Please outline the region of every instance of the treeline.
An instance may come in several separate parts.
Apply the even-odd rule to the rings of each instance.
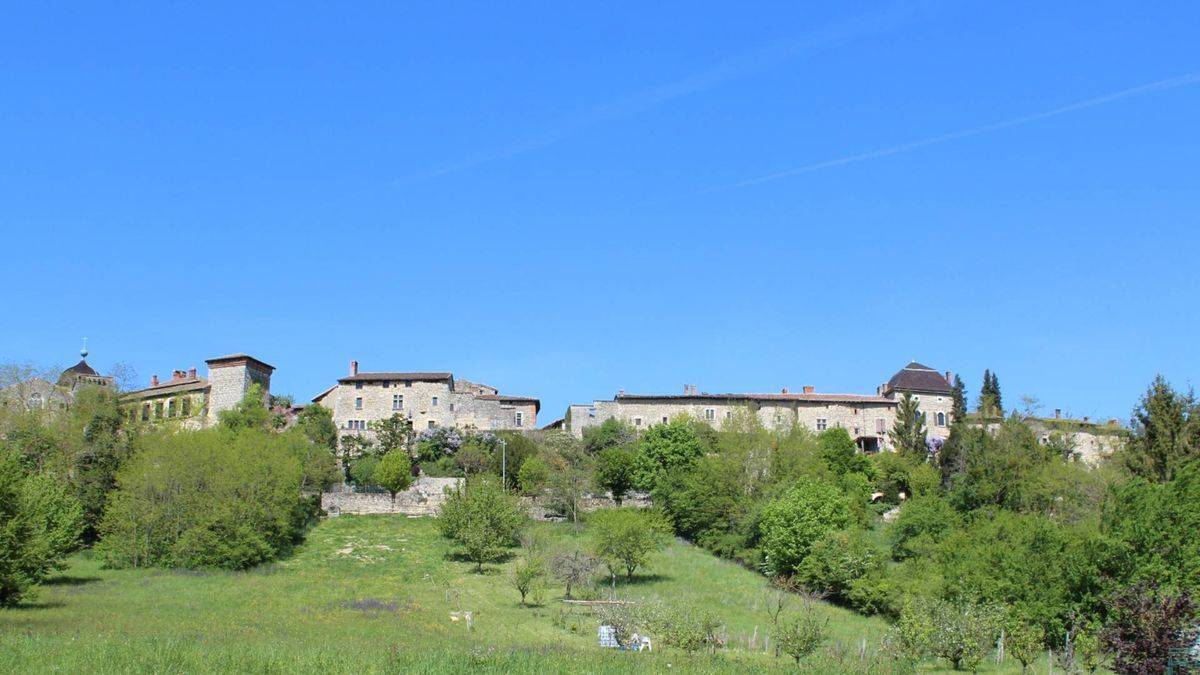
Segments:
[[[253,389],[237,408],[223,413],[217,428],[200,431],[158,428],[129,423],[114,392],[98,387],[80,388],[70,409],[51,411],[6,405],[0,412],[0,605],[14,605],[79,546],[94,545],[96,554],[111,567],[246,568],[288,552],[319,513],[319,491],[338,478],[333,450],[337,435],[328,411],[318,407],[307,408],[292,429],[282,430],[281,419],[267,411],[261,392]]]
[[[620,457],[631,486],[649,491],[677,535],[770,576],[782,585],[810,591],[863,613],[884,615],[896,624],[889,642],[899,659],[944,658],[956,668],[979,663],[1003,634],[1009,655],[1030,660],[1050,647],[1072,668],[1095,669],[1105,662],[1122,672],[1154,672],[1165,667],[1166,647],[1189,645],[1197,620],[1193,602],[1200,580],[1200,411],[1192,394],[1177,392],[1159,377],[1138,404],[1130,440],[1118,454],[1096,468],[1077,461],[1068,436],[1054,435],[1045,443],[1015,414],[991,430],[955,422],[944,446],[928,442],[916,401],[904,400],[891,438],[899,452],[864,457],[843,428],[815,434],[803,428],[767,430],[749,410],[733,418],[718,433],[699,421],[681,418],[636,434],[613,419],[587,432],[583,444],[598,459]],[[981,399],[986,409],[1001,409],[998,380],[990,372]]]

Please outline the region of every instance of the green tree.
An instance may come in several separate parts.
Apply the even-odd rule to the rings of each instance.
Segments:
[[[959,523],[959,515],[946,500],[935,494],[906,501],[902,506],[897,518],[887,531],[891,544],[892,555],[895,560],[902,560],[928,554],[947,535],[957,528]]]
[[[583,443],[586,450],[593,454],[612,447],[626,446],[632,444],[637,438],[636,432],[629,426],[616,418],[608,418],[599,426],[585,428],[583,432]]]
[[[518,484],[522,493],[529,496],[535,496],[543,491],[549,476],[549,470],[545,461],[539,456],[535,455],[524,460],[518,472]]]
[[[994,409],[998,417],[1004,415],[1004,409],[1001,390],[997,374],[992,371],[990,390],[994,400]]]
[[[1149,480],[1161,482],[1169,481],[1180,466],[1200,456],[1200,416],[1193,393],[1177,393],[1162,376],[1157,375],[1133,412],[1133,435],[1124,452],[1125,464],[1133,474]]]
[[[794,658],[797,664],[815,652],[828,638],[828,619],[820,621],[810,607],[794,619],[785,621],[778,626],[776,639],[782,652]]]
[[[411,445],[414,434],[412,422],[409,418],[398,413],[395,413],[389,417],[369,422],[368,427],[375,434],[374,451],[382,456],[395,452],[402,452],[407,455],[411,453]]]
[[[525,607],[527,597],[531,592],[537,595],[538,587],[543,583],[546,576],[546,570],[544,561],[536,555],[527,555],[518,560],[510,574],[510,582],[520,595],[520,604]]]
[[[961,377],[956,374],[952,388],[952,401],[951,424],[966,421],[967,410],[965,385]]]
[[[65,483],[45,474],[27,475],[21,465],[19,454],[0,449],[0,606],[16,605],[29,591],[30,587],[42,581],[50,570],[61,569],[63,559],[77,546],[84,524],[82,508]]]
[[[960,602],[951,602],[934,598],[920,598],[905,608],[898,623],[901,632],[913,636],[918,644],[914,645],[924,652],[948,660],[956,671],[965,665],[973,670],[990,650],[1000,631],[998,614],[990,607]]]
[[[760,520],[761,548],[768,572],[774,575],[790,575],[795,572],[815,542],[829,532],[844,528],[850,523],[850,508],[841,492],[834,486],[818,480],[803,479],[781,497],[772,501],[763,508]]]
[[[813,543],[808,554],[799,565],[795,579],[805,588],[823,593],[840,602],[848,604],[855,582],[869,575],[882,573],[884,566],[884,558],[861,530],[843,530],[828,533]]]
[[[614,501],[619,506],[627,492],[633,488],[634,480],[634,470],[637,459],[637,453],[629,446],[613,446],[602,449],[596,454],[595,473],[595,485],[600,490],[610,492]]]
[[[637,487],[648,491],[653,490],[662,476],[674,471],[685,470],[694,464],[703,454],[704,446],[691,420],[681,417],[673,420],[666,424],[655,425],[642,434],[637,443],[637,459],[634,470],[634,480]]]
[[[925,420],[920,410],[918,401],[908,392],[904,392],[897,407],[896,419],[889,435],[891,443],[903,457],[924,461],[927,457]]]
[[[482,573],[482,565],[499,557],[505,549],[516,545],[520,533],[528,524],[528,517],[522,508],[518,498],[502,489],[492,476],[482,475],[467,479],[463,484],[449,494],[442,506],[436,522],[443,535],[457,542],[461,546],[464,558],[476,563],[476,571]]]
[[[858,452],[858,448],[846,429],[838,426],[824,431],[817,438],[822,457],[835,476],[841,476],[851,473],[857,473],[870,476],[871,470],[871,464],[868,457]]]
[[[377,486],[375,472],[380,462],[380,458],[374,455],[364,455],[352,461],[349,468],[349,477],[352,483],[361,488]]]
[[[1200,529],[1200,462],[1192,462],[1177,471],[1172,481],[1160,484],[1141,480],[1133,481],[1114,490],[1110,499],[1106,500],[1103,516],[1104,533],[1122,543],[1133,563],[1132,580],[1154,581],[1200,594],[1200,537],[1195,536]]]
[[[413,483],[411,459],[406,449],[393,449],[383,456],[379,461],[373,472],[373,476],[375,483],[388,490],[394,503],[396,494],[408,488]]]
[[[591,514],[588,522],[594,554],[605,562],[614,577],[618,569],[624,569],[627,580],[632,581],[634,573],[638,568],[646,565],[652,553],[665,546],[665,527],[661,519],[651,511],[630,508],[601,509]]]
[[[569,549],[557,553],[549,559],[549,570],[554,577],[564,584],[565,588],[564,597],[570,600],[573,588],[590,585],[600,564],[598,559],[579,549]]]
[[[546,459],[549,470],[547,485],[548,507],[564,515],[573,523],[578,525],[582,509],[582,501],[592,481],[590,464],[591,458],[578,441],[567,433],[555,432],[545,436],[542,456]]]
[[[1040,655],[1045,645],[1045,637],[1041,627],[1018,622],[1007,627],[1005,634],[1005,641],[1007,650],[1021,665],[1023,674],[1029,672],[1030,667]]]
[[[241,401],[229,410],[220,411],[218,416],[220,424],[225,428],[235,431],[246,429],[266,429],[271,428],[271,414],[266,405],[264,390],[256,381],[250,385]]]

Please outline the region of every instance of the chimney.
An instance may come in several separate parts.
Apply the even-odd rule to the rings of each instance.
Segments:
[[[1054,411],[1054,415],[1055,419],[1061,419],[1061,409],[1057,408]]]
[[[781,391],[782,394],[789,394],[788,389],[787,387],[783,387]]]
[[[358,373],[358,362],[355,360],[350,360],[350,376],[356,376]]]
[[[802,391],[803,389],[803,393],[807,394],[811,394],[815,392],[815,387],[811,385],[804,385]]]
[[[954,380],[952,371],[945,371],[945,379],[948,385],[953,386],[954,384]]]
[[[624,389],[620,389],[618,393],[619,398],[620,397],[625,395],[625,391]]]
[[[690,394],[690,390],[691,386],[688,384],[684,384],[683,387],[683,395],[687,395]]]
[[[197,378],[196,377],[196,368],[191,366],[188,370],[187,374],[188,378],[193,379]]]
[[[159,381],[158,377],[155,373],[151,378],[150,386],[152,387],[156,387],[159,385]]]
[[[1082,419],[1082,420],[1084,423],[1088,423],[1089,422],[1089,418],[1088,416],[1084,416]]]

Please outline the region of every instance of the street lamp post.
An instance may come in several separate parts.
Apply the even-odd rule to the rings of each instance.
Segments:
[[[506,469],[506,440],[502,438],[498,440],[502,451],[502,486],[507,490]]]

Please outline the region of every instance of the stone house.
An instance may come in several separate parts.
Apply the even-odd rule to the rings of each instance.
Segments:
[[[693,385],[686,385],[682,394],[638,395],[621,392],[610,401],[597,400],[590,404],[579,404],[570,406],[563,426],[576,436],[582,436],[584,428],[601,425],[607,419],[617,418],[638,431],[682,415],[705,421],[719,431],[740,409],[756,416],[765,427],[775,429],[797,425],[817,432],[836,427],[844,427],[864,453],[889,449],[888,433],[894,424],[899,399],[906,391],[919,399],[921,412],[925,415],[928,438],[948,437],[952,405],[951,386],[952,376],[914,362],[899,371],[873,394],[818,393],[813,386],[805,386],[800,393],[789,392],[786,388],[779,393],[700,393]]]
[[[52,412],[64,410],[71,405],[77,392],[83,387],[94,386],[112,389],[114,385],[113,378],[98,374],[86,361],[89,353],[86,346],[80,352],[81,358],[79,362],[63,371],[53,383],[42,377],[28,377],[0,388],[0,407],[18,407],[27,410],[43,410]]]
[[[152,375],[149,387],[122,395],[122,404],[132,422],[176,424],[184,428],[197,429],[214,425],[218,420],[220,412],[234,408],[243,399],[253,384],[258,384],[262,390],[265,404],[269,399],[270,379],[275,367],[247,354],[234,354],[206,360],[208,378],[200,377],[194,367],[187,370],[174,370],[170,379],[161,381],[157,375]]]
[[[451,372],[359,372],[357,361],[351,361],[349,373],[334,385],[312,399],[312,403],[330,409],[340,436],[369,433],[368,423],[398,414],[408,417],[417,431],[440,427],[475,428],[481,430],[524,430],[536,428],[540,400],[530,397],[501,395],[495,387],[457,378]]]

